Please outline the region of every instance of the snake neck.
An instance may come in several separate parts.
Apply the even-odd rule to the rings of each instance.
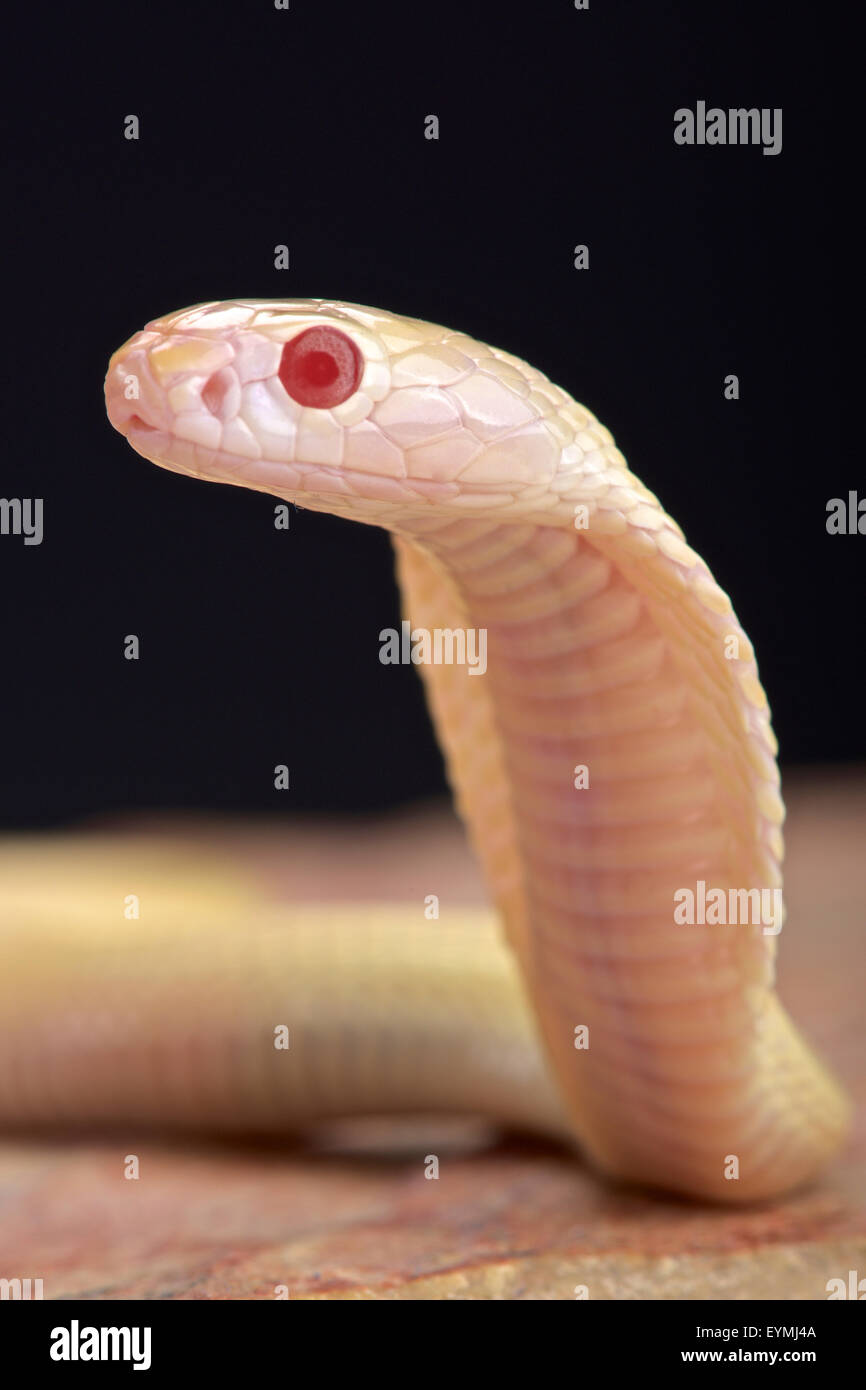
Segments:
[[[591,1156],[620,1175],[724,1198],[759,1195],[779,1181],[773,1163],[805,1175],[842,1119],[843,1104],[770,995],[776,934],[764,923],[678,923],[673,912],[682,895],[758,889],[779,907],[782,811],[768,717],[748,641],[726,601],[711,611],[694,584],[682,583],[669,555],[638,555],[603,533],[590,541],[571,527],[483,523],[469,518],[396,540],[407,617],[415,629],[469,627],[486,639],[486,671],[471,677],[466,667],[426,664],[421,668],[458,804],[515,948],[576,1130]],[[776,1125],[758,1119],[767,1104],[767,1045],[798,1079],[796,1101]],[[750,1181],[726,1182],[726,1160],[742,1155]],[[725,635],[739,638],[739,670],[724,656]]]

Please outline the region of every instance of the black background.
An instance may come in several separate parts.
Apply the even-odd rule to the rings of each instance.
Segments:
[[[286,13],[264,0],[234,4],[53,7],[7,21],[7,85],[2,496],[45,498],[44,544],[0,536],[3,726],[0,819],[22,827],[141,807],[325,810],[371,810],[443,790],[442,768],[414,670],[379,665],[378,630],[400,620],[386,534],[309,512],[293,513],[290,533],[274,531],[272,498],[182,478],[147,465],[108,427],[101,386],[109,353],[153,316],[200,301],[236,297],[332,296],[444,323],[524,357],[593,409],[726,587],[755,645],[786,762],[861,760],[866,754],[858,669],[866,538],[826,535],[826,501],[864,483],[859,439],[841,425],[844,388],[831,309],[840,304],[836,60],[840,47],[812,6],[678,3],[502,4],[357,4],[294,0]],[[754,147],[681,148],[673,143],[673,111],[702,99],[710,105],[784,107],[783,153],[770,158]],[[276,762],[291,766],[291,793],[272,790]],[[141,636],[141,660],[123,660],[124,634]],[[574,244],[589,244],[590,271],[573,270]],[[741,400],[723,400],[723,377],[739,374]],[[275,244],[289,244],[291,270],[273,269]],[[126,114],[140,116],[141,140],[124,140]],[[440,116],[439,142],[423,139],[426,114]]]

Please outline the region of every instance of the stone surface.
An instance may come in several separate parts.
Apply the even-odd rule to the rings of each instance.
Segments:
[[[613,1186],[596,1177],[570,1151],[493,1134],[481,1121],[366,1122],[334,1126],[304,1145],[251,1148],[203,1139],[181,1145],[151,1136],[0,1138],[0,1277],[43,1278],[45,1297],[214,1299],[273,1298],[280,1285],[295,1299],[573,1299],[582,1286],[593,1299],[826,1298],[826,1280],[866,1272],[864,997],[863,915],[866,898],[866,776],[861,773],[795,775],[785,781],[789,807],[786,891],[789,917],[780,941],[779,981],[782,998],[809,1037],[840,1073],[859,1105],[854,1134],[846,1150],[818,1184],[781,1202],[725,1211]],[[449,856],[452,891],[464,903],[483,900],[476,872],[451,817],[436,808],[373,826],[303,828],[194,822],[159,826],[177,843],[217,845],[250,863],[286,898],[319,898],[334,890],[338,862],[340,894],[362,900],[405,897],[427,855]],[[417,1157],[419,1150],[440,1156],[440,1178],[428,1182]],[[140,1181],[123,1180],[123,1158],[132,1149],[141,1157]]]

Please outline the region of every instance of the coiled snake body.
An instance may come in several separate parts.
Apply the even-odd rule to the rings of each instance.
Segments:
[[[105,386],[110,421],[145,458],[174,471],[263,491],[392,532],[406,617],[415,629],[485,631],[488,669],[475,680],[455,662],[420,667],[455,795],[521,973],[563,1107],[584,1152],[608,1174],[704,1197],[739,1201],[778,1194],[812,1176],[846,1130],[847,1102],[798,1034],[773,992],[777,920],[682,922],[675,913],[684,891],[721,890],[727,901],[751,902],[747,891],[780,889],[783,811],[769,714],[752,650],[727,597],[656,498],[631,472],[608,431],[564,391],[514,356],[442,327],[360,306],[322,300],[207,303],[154,321],[113,355]],[[375,1006],[399,1019],[407,986],[394,964]],[[429,938],[416,969],[431,968],[436,926],[424,924]],[[303,930],[307,979],[319,947]],[[380,1069],[382,1090],[394,1086],[394,1060]],[[450,945],[457,994],[461,946]],[[483,971],[469,972],[482,1009]],[[364,1102],[377,1105],[375,1076]]]

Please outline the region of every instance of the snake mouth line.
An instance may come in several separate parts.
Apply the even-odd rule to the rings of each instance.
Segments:
[[[426,479],[386,479],[374,473],[361,472],[338,464],[262,458],[255,459],[211,449],[180,438],[172,431],[150,425],[139,416],[130,415],[122,430],[130,446],[149,461],[170,471],[214,482],[225,482],[260,490],[272,490],[279,496],[297,496],[301,505],[315,506],[317,499],[325,506],[366,502],[370,485],[393,484],[395,490],[393,498],[378,497],[378,505],[384,509],[409,505],[414,507],[452,502],[461,490],[455,482]],[[486,496],[490,489],[481,484],[471,490],[479,496]]]

